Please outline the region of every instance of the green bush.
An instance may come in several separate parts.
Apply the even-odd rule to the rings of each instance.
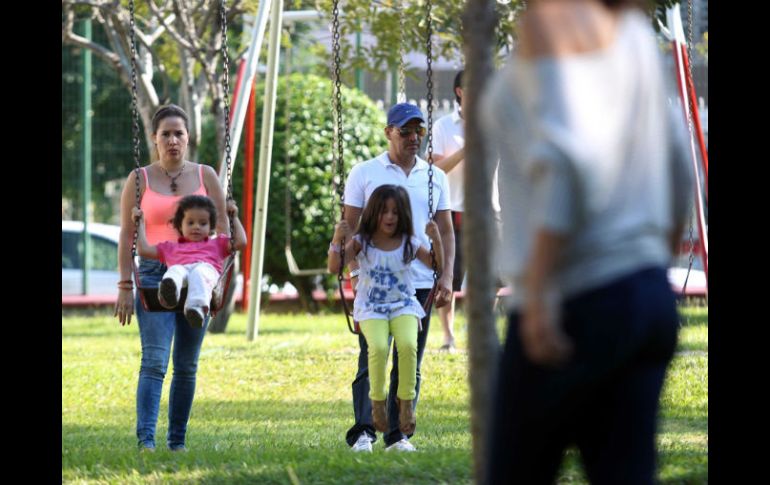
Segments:
[[[328,244],[331,239],[334,223],[339,217],[339,199],[334,193],[332,159],[332,85],[330,80],[316,76],[296,73],[289,76],[291,121],[288,144],[290,160],[289,193],[291,204],[292,252],[301,269],[325,267]],[[312,284],[312,277],[297,277],[290,274],[284,253],[285,237],[285,209],[286,185],[285,168],[287,141],[287,108],[286,103],[287,79],[284,75],[278,82],[267,226],[264,271],[273,283],[280,285],[288,281],[298,288],[305,303],[310,303],[309,294]],[[372,158],[386,149],[387,144],[383,132],[386,116],[364,93],[342,86],[343,121],[343,148],[346,174],[354,163]],[[204,131],[200,147],[200,161],[206,163],[218,159],[214,139],[214,127],[209,125]],[[237,155],[233,179],[235,200],[242,205],[243,175],[243,141]],[[256,144],[260,142],[263,86],[261,82],[257,87],[257,120],[255,132]],[[255,148],[255,189],[259,147]],[[329,276],[323,280],[326,287],[332,284],[333,278]]]

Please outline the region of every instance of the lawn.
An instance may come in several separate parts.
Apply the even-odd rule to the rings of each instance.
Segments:
[[[471,483],[471,469],[466,352],[440,353],[441,334],[439,321],[434,317],[422,368],[423,382],[418,410],[418,432],[412,441],[420,452],[411,454],[384,453],[381,439],[374,445],[374,454],[353,454],[344,443],[344,434],[351,424],[350,383],[354,375],[357,344],[340,315],[263,315],[257,340],[250,344],[245,338],[246,316],[235,314],[225,335],[207,335],[201,353],[196,399],[188,429],[188,453],[171,453],[163,449],[166,428],[167,402],[171,368],[165,382],[157,433],[158,453],[138,454],[135,442],[135,393],[141,346],[136,323],[123,328],[110,316],[62,316],[62,481],[69,483],[337,483]],[[658,439],[660,455],[659,477],[662,483],[704,483],[708,482],[708,309],[701,307],[683,308],[684,322],[678,352],[668,374],[662,398],[661,423]],[[576,452],[569,450],[559,483],[586,483]],[[459,346],[464,349],[467,337],[462,313],[457,322]]]

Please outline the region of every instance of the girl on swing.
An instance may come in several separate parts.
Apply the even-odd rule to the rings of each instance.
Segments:
[[[418,324],[425,314],[415,295],[409,272],[410,263],[417,258],[429,268],[432,264],[431,252],[414,237],[409,197],[405,188],[394,185],[382,185],[372,193],[363,211],[357,232],[351,237],[352,231],[345,220],[337,223],[328,256],[328,271],[336,274],[340,268],[355,258],[361,268],[354,304],[354,319],[360,322],[360,327],[368,345],[368,358],[373,425],[377,431],[386,432],[388,428],[386,409],[386,371],[389,348],[389,334],[394,337],[399,356],[398,379],[399,422],[401,431],[406,434],[414,433],[416,421],[411,400],[415,398]],[[437,223],[430,220],[424,229],[434,244],[437,271],[442,270],[443,250]],[[344,237],[345,243],[345,261],[341,262],[340,245]]]
[[[230,243],[230,236],[220,234],[217,238],[209,239],[217,223],[217,213],[215,205],[210,198],[200,195],[189,195],[179,201],[173,218],[169,221],[181,237],[176,241],[166,241],[153,245],[148,242],[141,209],[132,208],[132,218],[138,226],[137,251],[141,257],[159,260],[168,267],[163,275],[159,287],[159,301],[166,308],[173,309],[178,304],[181,288],[187,285],[188,293],[185,303],[184,314],[190,325],[196,328],[202,327],[214,289],[223,270],[223,261],[233,252],[245,248],[247,240],[244,228],[237,216],[237,206],[232,200],[228,201],[228,216],[234,220],[234,248]]]

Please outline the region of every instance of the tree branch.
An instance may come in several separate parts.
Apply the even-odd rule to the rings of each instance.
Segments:
[[[165,22],[161,22],[161,25],[155,29],[152,33],[146,35],[150,44],[154,42],[162,33],[166,31],[165,25],[174,21],[176,16],[173,12],[166,17]]]
[[[62,6],[68,6],[85,5],[90,6],[94,8],[102,8],[107,6],[107,2],[102,1],[90,0],[62,0]]]
[[[66,13],[65,22],[62,28],[62,42],[68,44],[83,48],[88,49],[109,64],[119,68],[120,64],[120,59],[117,54],[98,44],[74,33],[74,13],[71,9],[67,9]]]
[[[163,14],[157,7],[154,3],[154,1],[150,0],[148,4],[153,13],[160,23],[173,38],[179,44],[186,49],[192,52],[193,46],[185,39],[163,18]],[[176,20],[176,14],[173,20]]]

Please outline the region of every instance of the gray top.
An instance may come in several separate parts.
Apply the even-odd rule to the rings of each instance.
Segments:
[[[500,156],[500,189],[503,223],[501,270],[513,286],[513,306],[522,301],[521,282],[536,230],[543,228],[569,236],[564,252],[557,265],[550,290],[563,298],[604,284],[647,266],[668,266],[671,256],[667,238],[675,222],[686,219],[694,191],[691,163],[687,149],[686,128],[679,102],[669,85],[649,21],[642,13],[632,10],[622,14],[614,43],[606,48],[559,58],[542,57],[529,60],[514,56],[492,81],[482,101],[483,124]]]

